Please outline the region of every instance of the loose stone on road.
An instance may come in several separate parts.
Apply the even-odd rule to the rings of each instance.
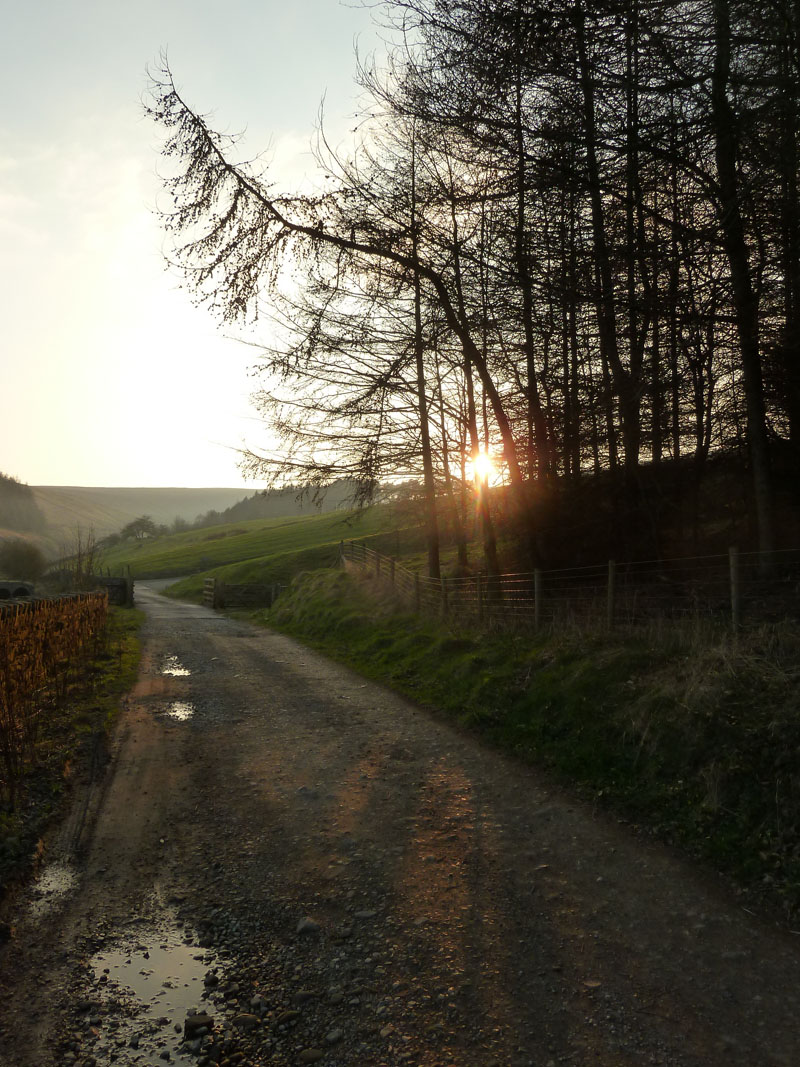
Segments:
[[[194,1064],[471,1067],[573,1064],[755,1067],[800,1064],[800,958],[796,938],[745,913],[725,886],[665,849],[642,840],[446,722],[285,638],[137,586],[137,600],[147,613],[142,669],[116,729],[110,764],[100,785],[75,799],[88,812],[82,835],[54,835],[40,881],[12,903],[14,936],[0,951],[0,1064],[10,1067]]]

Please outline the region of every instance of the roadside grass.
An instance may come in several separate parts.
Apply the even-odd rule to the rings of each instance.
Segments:
[[[91,775],[104,752],[106,739],[118,712],[121,698],[135,683],[140,655],[139,631],[144,617],[139,610],[111,607],[104,646],[78,679],[73,680],[62,706],[43,715],[36,751],[35,764],[27,769],[20,788],[21,799],[15,811],[0,810],[0,900],[9,884],[28,875],[37,857],[37,844],[51,819],[62,810],[72,783]]]
[[[180,579],[165,590],[165,595],[176,598],[185,599],[199,603],[202,599],[204,579],[211,577],[232,585],[259,585],[263,587],[265,596],[273,584],[288,585],[295,575],[303,571],[335,567],[339,553],[339,542],[335,541],[296,551],[284,551],[218,567]]]
[[[104,551],[98,561],[102,568],[107,568],[114,574],[123,574],[128,566],[134,578],[183,577],[196,574],[209,574],[221,567],[241,564],[282,554],[302,551],[356,537],[372,539],[382,534],[389,538],[396,522],[394,510],[386,505],[360,511],[342,511],[265,520],[251,520],[120,544]]]
[[[761,627],[734,638],[730,633],[689,622],[656,630],[480,633],[451,621],[413,615],[380,584],[331,570],[301,575],[271,610],[251,613],[254,620],[287,632],[422,703],[436,707],[506,750],[545,769],[586,797],[666,841],[680,845],[732,877],[755,898],[779,900],[787,918],[800,915],[800,630],[787,623]]]

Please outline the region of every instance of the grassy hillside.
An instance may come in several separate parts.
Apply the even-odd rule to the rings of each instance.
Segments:
[[[377,507],[365,512],[338,512],[300,517],[247,521],[118,545],[103,554],[99,562],[113,573],[121,573],[129,565],[135,579],[196,576],[197,580],[181,586],[181,595],[188,595],[200,591],[201,576],[212,573],[232,582],[284,581],[298,570],[329,564],[332,552],[341,540],[356,537],[370,537],[393,529],[394,513],[387,507]]]
[[[156,523],[170,524],[177,516],[191,521],[210,510],[223,510],[248,496],[246,489],[218,488],[149,488],[36,486],[31,487],[34,499],[44,517],[52,536],[57,536],[60,530],[68,548],[70,532],[79,526],[83,531],[92,530],[98,538],[119,530],[130,521],[144,514],[150,515]]]
[[[59,547],[55,539],[44,534],[24,532],[9,528],[0,527],[0,542],[20,540],[34,545],[42,551],[46,559],[55,559],[59,553]]]

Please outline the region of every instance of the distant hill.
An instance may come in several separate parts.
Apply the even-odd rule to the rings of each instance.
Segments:
[[[177,516],[190,522],[211,510],[223,511],[245,497],[247,493],[245,489],[222,488],[148,488],[36,486],[31,487],[34,500],[45,520],[51,539],[60,537],[69,545],[69,535],[79,527],[84,531],[93,530],[97,538],[117,532],[125,525],[141,515],[150,515],[156,523],[170,524]]]
[[[32,488],[11,476],[0,473],[0,528],[11,533],[43,533],[46,525],[46,519],[38,506]]]
[[[292,486],[282,489],[273,489],[266,492],[259,492],[240,500],[218,515],[209,516],[216,525],[254,519],[266,519],[297,515],[311,515],[343,509],[349,510],[353,505],[355,486],[352,481],[341,479],[315,495],[313,490],[304,492],[301,486]]]
[[[176,519],[207,526],[258,518],[266,519],[315,514],[347,507],[354,487],[348,481],[337,482],[318,500],[302,494],[298,486],[261,493],[232,488],[181,488],[54,486],[29,486],[0,473],[0,541],[20,537],[38,544],[51,559],[69,552],[79,529],[84,536],[91,532],[97,540],[118,532],[134,519],[147,514],[157,524],[171,526]]]

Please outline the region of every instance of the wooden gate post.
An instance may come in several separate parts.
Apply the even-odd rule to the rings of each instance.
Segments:
[[[741,596],[740,583],[739,552],[738,547],[731,546],[729,551],[730,591],[731,613],[731,623],[734,634],[738,631],[741,619]]]
[[[607,625],[609,629],[613,629],[616,603],[616,562],[613,560],[608,560],[608,580],[607,603]]]

